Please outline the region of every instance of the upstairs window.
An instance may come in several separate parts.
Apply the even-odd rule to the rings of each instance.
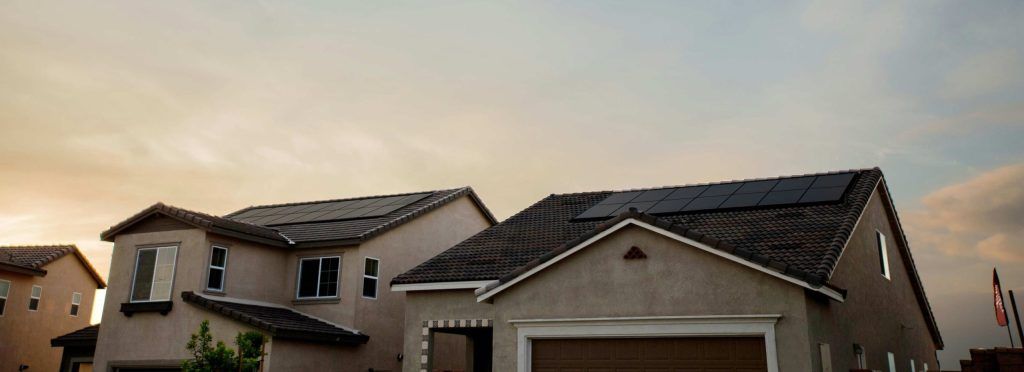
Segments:
[[[377,289],[379,278],[379,266],[380,260],[375,258],[367,257],[366,256],[364,265],[363,286],[362,294],[364,298],[377,299]]]
[[[33,285],[31,291],[29,305],[29,310],[34,311],[38,310],[39,304],[41,297],[42,287],[37,285]]]
[[[138,249],[137,260],[131,295],[131,302],[143,302],[166,301],[170,300],[174,274],[177,247],[169,247],[147,248]]]
[[[5,311],[6,306],[6,302],[8,297],[11,285],[9,281],[4,280],[0,280],[0,316],[3,316]]]
[[[75,291],[72,295],[70,313],[70,315],[76,317],[79,315],[79,311],[82,298],[82,294]]]
[[[217,291],[220,292],[224,290],[224,281],[226,273],[226,269],[228,249],[220,246],[212,246],[211,255],[207,278],[207,290]]]
[[[881,274],[883,276],[887,279],[891,279],[888,255],[887,250],[886,238],[884,234],[876,230],[876,237],[879,259]]]
[[[297,298],[302,299],[329,298],[338,297],[338,293],[340,269],[340,256],[327,257],[305,258],[300,260],[298,281]]]

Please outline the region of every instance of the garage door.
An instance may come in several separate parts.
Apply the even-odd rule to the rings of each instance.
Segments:
[[[703,337],[699,338],[638,338],[614,339],[532,339],[532,372],[719,372],[767,372],[764,339],[760,337],[738,337],[722,338]]]

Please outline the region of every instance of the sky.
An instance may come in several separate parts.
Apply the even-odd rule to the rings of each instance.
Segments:
[[[999,266],[1005,288],[1024,290],[1024,39],[1024,1],[693,2],[531,1],[345,2],[337,1],[103,2],[0,0],[0,240],[0,244],[76,243],[104,276],[109,268],[111,244],[98,240],[99,232],[157,201],[220,215],[249,205],[413,191],[471,185],[501,220],[551,193],[646,187],[879,166],[884,171],[947,347],[940,355],[944,369],[955,369],[969,347],[1007,346],[1006,329],[995,327],[990,290],[991,268]]]

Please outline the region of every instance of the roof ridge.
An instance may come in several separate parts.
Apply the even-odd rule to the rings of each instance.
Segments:
[[[461,188],[454,188],[450,189],[442,189],[412,192],[389,194],[363,196],[344,198],[328,199],[311,201],[295,202],[282,203],[258,205],[252,205],[244,208],[224,215],[223,218],[231,218],[231,216],[240,214],[246,211],[259,208],[281,207],[290,206],[324,203],[345,201],[400,196],[412,195],[416,194],[429,193],[433,194],[439,192],[456,190]]]
[[[445,196],[414,210],[408,212],[359,235],[359,239],[365,239],[369,237],[375,236],[378,232],[386,230],[403,221],[417,216],[464,195],[473,189],[468,186],[458,188],[435,191],[431,193],[451,191],[450,195]]]
[[[550,194],[553,196],[574,196],[613,192],[620,192],[643,191],[672,188],[676,188],[700,186],[706,186],[744,182],[752,182],[804,177],[829,175],[847,173],[859,173],[879,169],[878,167],[870,168],[859,168],[840,170],[835,170],[813,173],[754,178],[727,180],[710,182],[696,183],[677,185],[668,185],[653,187],[611,190],[589,191],[555,194]]]

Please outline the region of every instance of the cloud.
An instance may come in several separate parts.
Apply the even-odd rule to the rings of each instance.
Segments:
[[[1005,88],[1019,84],[1024,81],[1024,62],[1018,52],[1012,49],[1004,48],[972,56],[968,58],[947,75],[942,91],[944,97],[951,100],[976,97],[982,95],[999,92]]]
[[[917,240],[927,246],[936,248],[944,254],[954,256],[982,258],[999,262],[1024,262],[1024,247],[1018,243],[1024,240],[1024,188],[1019,187],[1024,183],[1024,163],[1017,163],[990,170],[963,182],[944,187],[922,198],[923,209],[911,212],[907,218],[908,228]]]

